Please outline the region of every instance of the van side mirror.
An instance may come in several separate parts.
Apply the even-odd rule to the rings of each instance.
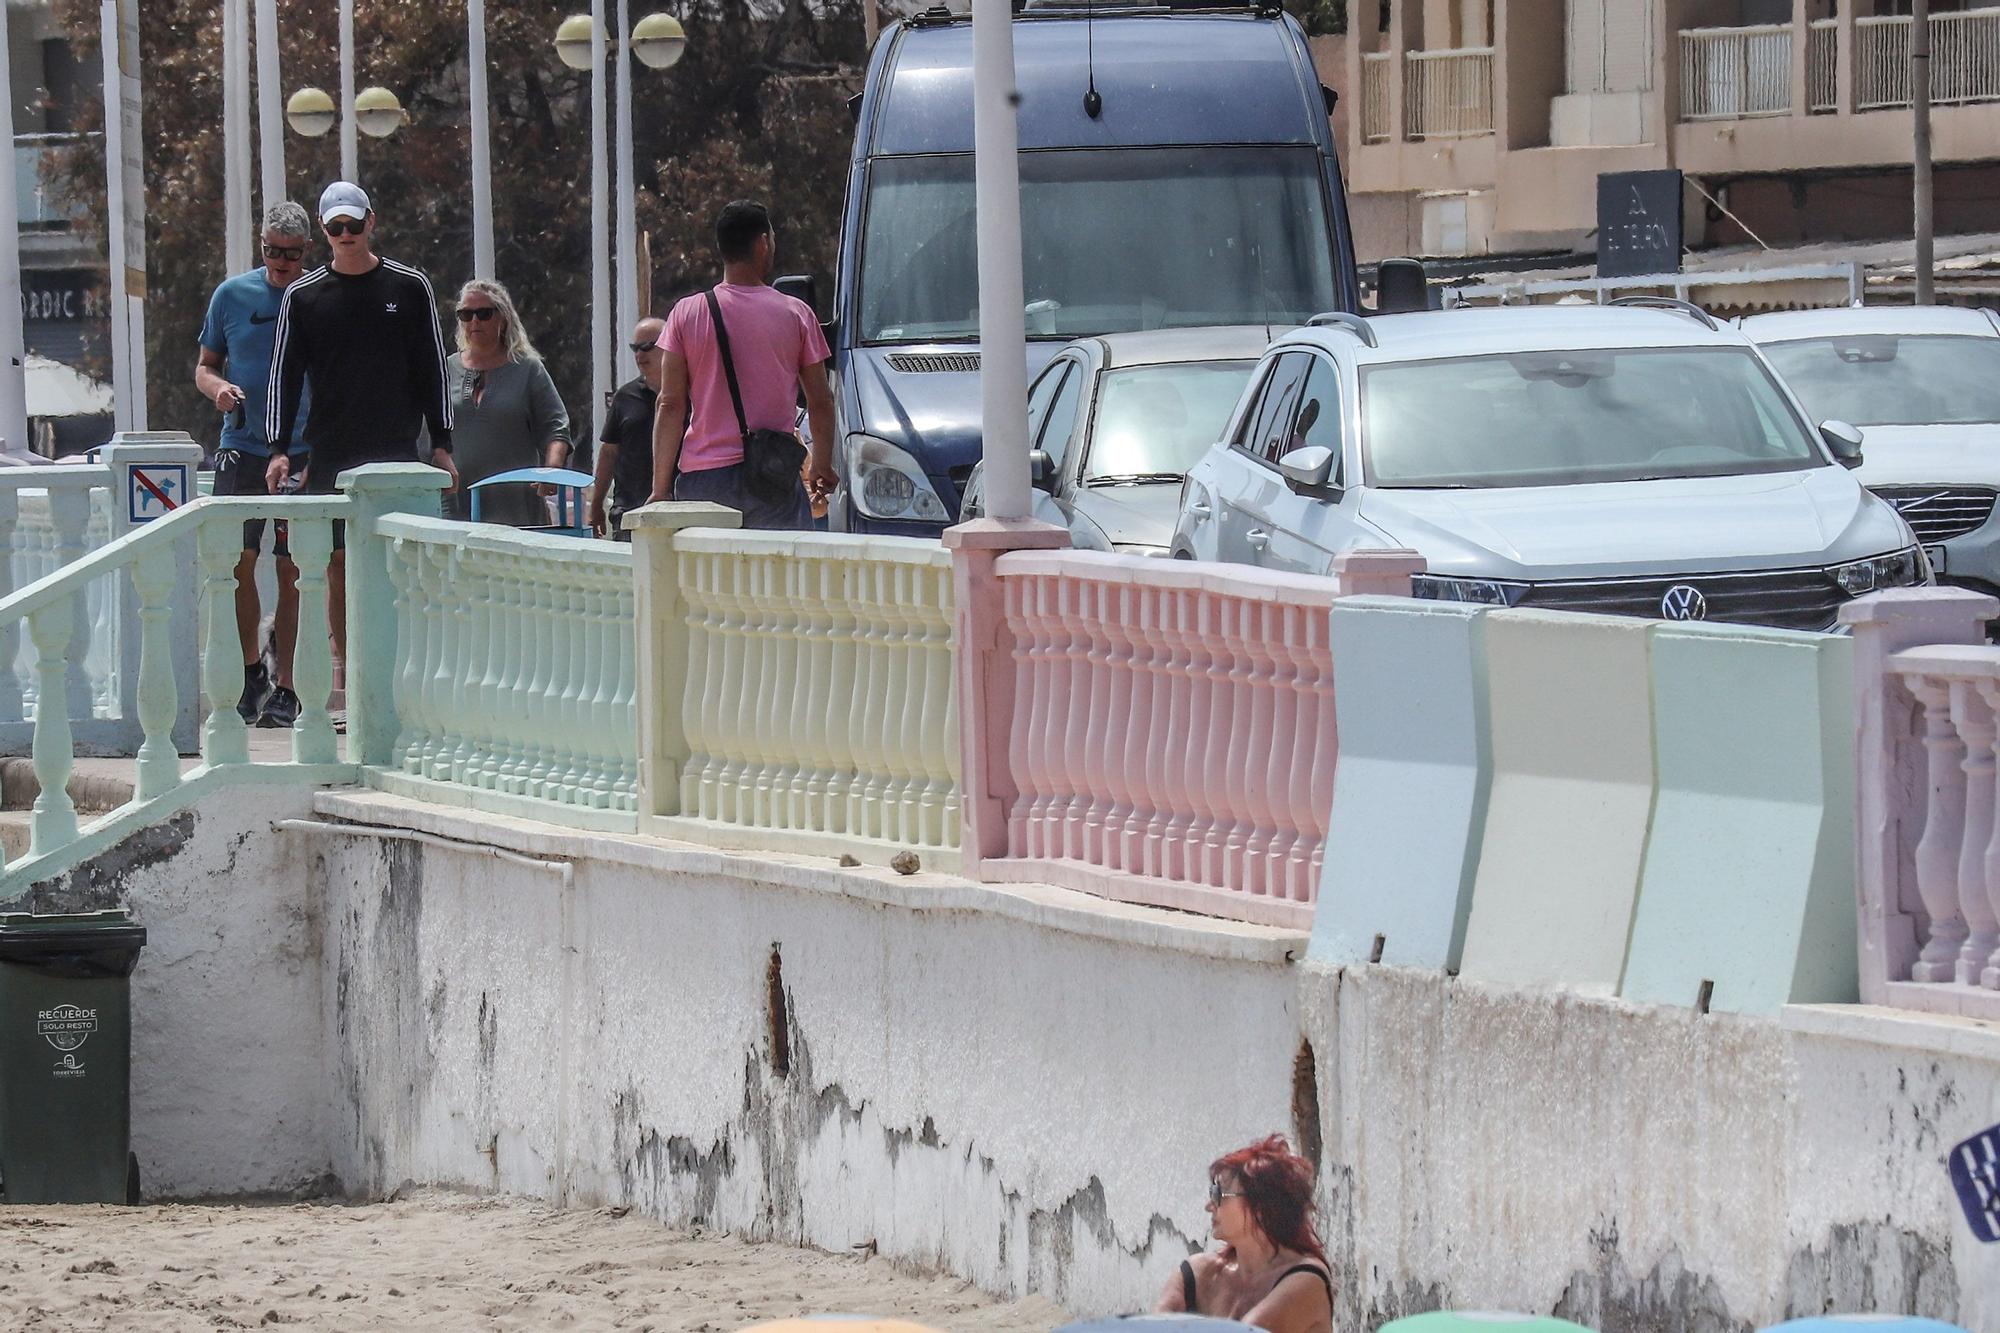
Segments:
[[[1843,466],[1851,469],[1860,466],[1863,460],[1863,434],[1859,429],[1848,423],[1830,419],[1820,423],[1819,432],[1828,449]]]
[[[1031,487],[1053,493],[1055,468],[1052,459],[1044,450],[1032,449],[1029,456]]]
[[[1333,450],[1323,446],[1307,446],[1287,452],[1278,461],[1278,470],[1293,489],[1308,492],[1325,492],[1331,489],[1330,480],[1338,460]]]
[[[1430,294],[1426,271],[1421,261],[1408,258],[1393,258],[1380,261],[1377,270],[1376,313],[1383,314],[1426,310],[1430,308]]]
[[[801,301],[814,311],[816,319],[818,310],[816,278],[811,275],[789,275],[776,278],[772,285],[778,291]]]

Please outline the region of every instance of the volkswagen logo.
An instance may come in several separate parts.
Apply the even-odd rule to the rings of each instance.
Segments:
[[[1697,588],[1686,584],[1677,584],[1670,587],[1661,598],[1661,614],[1665,619],[1677,621],[1700,621],[1705,619],[1708,609],[1705,597]]]

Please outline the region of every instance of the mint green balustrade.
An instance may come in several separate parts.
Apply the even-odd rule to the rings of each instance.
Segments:
[[[41,790],[32,806],[30,857],[44,855],[76,839],[78,825],[75,807],[66,789],[74,761],[69,709],[47,706],[37,711],[32,748],[32,763]],[[46,701],[60,698],[70,669],[76,606],[81,600],[81,589],[37,609],[29,615],[30,634],[38,654],[39,696]]]
[[[388,790],[427,799],[612,831],[632,829],[637,806],[632,551],[624,546],[417,516],[387,516],[376,524],[400,661],[391,678],[396,734],[381,764],[367,766],[367,780]]]
[[[328,594],[328,566],[332,548],[332,523],[327,519],[303,518],[289,523],[290,546],[297,571],[299,633],[294,656],[294,685],[302,706],[293,730],[294,761],[301,764],[334,763],[338,758],[338,746],[327,706],[334,681],[330,638],[318,628],[327,624]]]
[[[178,578],[173,563],[163,560],[144,560],[133,565],[133,581],[138,591],[142,637],[138,705],[144,735],[137,757],[136,796],[142,802],[166,795],[181,782],[178,748],[171,737],[179,699],[173,661],[171,598]]]
[[[235,568],[243,547],[241,531],[232,534],[218,523],[202,526],[197,542],[203,575],[202,596],[205,629],[202,672],[203,692],[208,712],[203,731],[202,755],[211,767],[248,762],[247,728],[234,707],[241,692],[242,664],[239,639],[234,620]],[[299,637],[301,651],[310,635],[302,632]],[[301,630],[308,624],[301,616]]]

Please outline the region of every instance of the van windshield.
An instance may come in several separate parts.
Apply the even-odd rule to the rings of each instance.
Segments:
[[[1058,338],[1169,327],[1265,323],[1298,324],[1337,304],[1330,231],[1316,152],[1310,146],[1039,150],[1020,154],[1023,254],[1028,336]],[[871,164],[862,243],[859,332],[866,342],[975,339],[978,333],[974,168],[971,154],[879,158]]]
[[[1541,486],[1797,470],[1827,464],[1815,442],[1762,363],[1749,350],[1730,348],[1641,348],[1525,352],[1364,366],[1360,380],[1365,459],[1371,484],[1389,488]]]

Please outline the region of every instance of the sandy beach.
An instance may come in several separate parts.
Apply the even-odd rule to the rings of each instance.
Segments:
[[[346,1329],[649,1329],[661,1333],[729,1333],[765,1319],[835,1311],[906,1317],[952,1333],[1045,1333],[1068,1316],[1040,1297],[1003,1303],[956,1279],[912,1277],[878,1258],[828,1254],[678,1232],[619,1209],[562,1212],[530,1201],[422,1193],[386,1204],[163,1205],[140,1207],[0,1207],[0,1325],[11,1328],[176,1330],[289,1325]]]

